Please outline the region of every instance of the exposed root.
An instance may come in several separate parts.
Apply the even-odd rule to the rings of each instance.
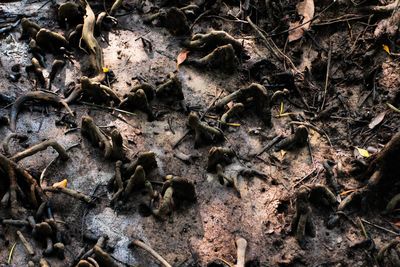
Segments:
[[[148,252],[162,264],[162,266],[167,267],[172,267],[172,265],[171,265],[161,256],[153,249],[149,246],[142,242],[142,241],[135,239],[135,241],[134,239],[130,245],[131,247],[133,246],[137,246],[147,251]]]
[[[83,23],[83,11],[81,7],[79,5],[72,2],[68,2],[61,4],[58,9],[58,17],[59,23],[61,27],[66,27],[66,26],[70,27],[74,27],[79,24]]]
[[[370,199],[372,195],[379,195],[379,192],[390,192],[396,184],[396,181],[400,173],[397,166],[400,161],[400,132],[397,132],[380,152],[371,157],[367,171],[363,175],[363,177],[369,177],[367,184],[363,187],[352,193],[341,202],[338,208],[340,210],[346,209],[351,204],[355,202],[355,200],[361,200],[362,208],[365,209],[368,204],[367,201],[374,201]],[[396,199],[390,205],[395,204]]]
[[[229,121],[232,117],[236,116],[241,113],[242,113],[244,109],[244,105],[241,103],[236,103],[226,112],[221,116],[221,122],[224,126],[228,125]]]
[[[42,87],[46,87],[46,78],[45,78],[43,73],[43,69],[40,64],[38,60],[34,57],[31,61],[31,65],[26,67],[26,71],[28,72],[32,72],[34,73],[37,80]]]
[[[41,28],[43,29],[40,29],[36,36],[36,42],[39,47],[43,50],[52,53],[60,53],[62,48],[68,49],[69,48],[69,44],[67,40],[61,35],[46,29]]]
[[[84,6],[86,14],[84,17],[84,21],[82,31],[82,35],[79,43],[79,47],[88,53],[92,59],[93,65],[96,75],[93,80],[97,82],[101,82],[104,78],[103,65],[104,67],[102,50],[95,37],[94,38],[95,21],[96,23],[95,15],[89,4],[86,0],[80,0],[81,4]],[[82,45],[84,43],[85,47],[84,49]]]
[[[232,163],[232,158],[234,157],[234,153],[231,149],[227,148],[219,147],[212,147],[209,151],[207,167],[207,172],[212,172],[216,171],[216,166],[219,164],[223,166],[228,165]]]
[[[125,198],[129,198],[128,197],[132,192],[134,188],[143,187],[144,187],[146,181],[146,177],[145,172],[142,166],[138,165],[140,166],[137,166],[134,173],[129,179],[126,187],[124,190],[123,194]]]
[[[265,87],[257,83],[253,83],[247,87],[238,90],[226,96],[217,102],[215,106],[216,109],[221,109],[231,101],[242,103],[246,108],[254,108],[256,112],[257,116],[259,116],[266,126],[270,127],[272,124],[271,119],[271,115],[270,98],[267,91]]]
[[[157,163],[155,155],[156,154],[152,151],[147,151],[149,152],[144,152],[140,153],[137,159],[129,163],[123,165],[123,172],[124,176],[129,177],[131,176],[139,165],[143,167],[145,173],[150,173],[153,169],[157,168]]]
[[[109,12],[111,16],[115,15],[116,11],[119,9],[122,4],[123,1],[121,0],[115,0],[115,1],[112,6]]]
[[[99,246],[95,245],[93,248],[93,250],[95,257],[96,263],[97,261],[100,266],[105,266],[114,267],[118,266],[116,264],[110,255],[106,252]]]
[[[191,40],[185,43],[185,46],[193,50],[199,50],[203,51],[210,52],[218,47],[230,44],[234,49],[237,56],[240,57],[245,52],[243,47],[241,43],[233,37],[224,31],[212,31],[206,34],[194,34]]]
[[[118,105],[121,101],[114,91],[110,88],[109,87],[102,84],[100,82],[94,81],[85,76],[84,76],[80,78],[81,82],[82,97],[97,104],[103,104],[110,105],[115,104],[113,105]]]
[[[23,142],[27,140],[28,138],[28,136],[23,134],[13,133],[11,133],[5,137],[2,142],[2,145],[3,153],[8,156],[9,154],[10,156],[9,143],[12,138],[13,139],[17,139],[21,142]]]
[[[112,148],[111,157],[112,159],[117,160],[124,160],[125,158],[125,151],[123,145],[123,140],[122,136],[118,130],[116,129],[114,129],[111,133]]]
[[[224,138],[224,136],[221,130],[215,127],[211,127],[206,123],[205,122],[201,122],[198,116],[193,112],[192,111],[189,115],[188,120],[188,126],[195,131],[195,145],[194,143],[195,148],[208,144],[222,141]]]
[[[159,20],[159,25],[167,28],[170,33],[177,36],[182,35],[189,34],[190,30],[189,24],[185,14],[181,9],[174,7],[166,9],[163,9],[158,12],[154,14],[148,15],[143,19],[145,23],[151,23],[155,20]]]
[[[308,201],[309,189],[305,187],[301,187],[296,194],[296,210],[291,226],[292,233],[294,233],[296,238],[298,242],[302,244],[304,241],[306,234],[312,237],[315,237],[316,233],[315,227],[312,221],[311,212],[311,208]]]
[[[182,89],[182,85],[180,81],[177,76],[173,73],[170,73],[167,80],[156,88],[156,96],[161,100],[177,100],[179,101],[184,99],[184,97]]]
[[[202,68],[217,69],[222,71],[228,74],[233,74],[236,70],[239,63],[232,45],[229,44],[215,48],[212,52],[205,56],[199,59],[189,59],[181,63],[187,65],[192,65],[196,67]]]
[[[133,111],[137,109],[142,111],[146,113],[148,116],[148,121],[150,121],[154,120],[154,115],[148,101],[145,91],[141,89],[139,89],[134,92],[127,95],[125,99],[123,99],[118,108],[129,111]]]
[[[90,204],[92,203],[92,198],[82,193],[72,189],[61,187],[46,187],[42,189],[44,190],[42,191],[49,192],[58,193],[62,193],[70,196],[87,203]]]
[[[27,18],[23,18],[21,19],[22,37],[35,38],[38,32],[41,28],[38,24]]]
[[[308,141],[308,131],[306,127],[304,126],[300,126],[296,129],[295,133],[284,139],[278,143],[277,143],[275,147],[275,151],[284,150],[292,150],[306,146]]]
[[[56,76],[62,69],[65,65],[65,61],[56,59],[56,60],[53,61],[51,71],[49,75],[49,78],[50,84],[52,83]]]
[[[117,161],[115,164],[115,183],[117,186],[117,190],[113,195],[110,202],[111,202],[112,206],[119,197],[120,197],[124,190],[124,186],[121,174],[122,161]]]
[[[236,267],[245,267],[245,257],[247,245],[247,241],[244,238],[240,237],[236,240],[237,254],[237,262]]]
[[[20,96],[14,103],[11,108],[10,118],[11,120],[10,125],[10,129],[13,131],[17,130],[16,129],[16,122],[18,114],[19,113],[22,106],[25,102],[30,101],[53,104],[62,104],[73,117],[73,113],[64,99],[63,99],[59,96],[55,94],[41,91],[35,91],[33,92],[29,92],[24,95]]]
[[[65,149],[58,142],[54,140],[48,140],[41,143],[35,145],[23,151],[16,154],[10,158],[12,160],[16,162],[17,162],[25,158],[33,155],[40,151],[46,150],[49,146],[56,150],[59,154],[61,160],[65,161],[69,159],[69,156]]]
[[[82,135],[88,138],[89,140],[94,146],[99,147],[103,150],[104,150],[104,156],[107,160],[112,154],[112,148],[111,144],[106,136],[101,130],[94,122],[92,118],[88,116],[82,116],[81,131]]]
[[[140,89],[142,89],[145,93],[148,101],[152,101],[154,99],[155,95],[155,89],[151,84],[147,83],[143,83],[133,87],[130,91],[131,93],[138,91]],[[172,74],[170,74],[170,76],[175,76]]]

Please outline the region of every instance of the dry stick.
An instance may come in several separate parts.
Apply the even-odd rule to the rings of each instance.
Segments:
[[[21,160],[26,157],[28,157],[37,153],[37,152],[45,150],[50,146],[56,150],[59,154],[60,158],[65,161],[69,159],[69,157],[66,151],[57,141],[53,140],[48,140],[41,143],[35,145],[23,151],[18,153],[10,158],[12,160],[16,162],[20,161]]]
[[[246,17],[246,19],[254,30],[256,31],[265,42],[267,47],[274,55],[278,60],[287,61],[291,66],[294,71],[301,75],[303,74],[296,68],[296,67],[290,58],[281,51],[270,38],[268,39],[261,31],[258,27],[258,26],[253,23],[250,18],[251,17]]]
[[[17,234],[22,243],[29,255],[33,256],[35,253],[30,243],[28,242],[20,231],[17,231]]]
[[[210,104],[205,111],[200,117],[200,121],[201,121],[212,107],[216,102],[222,94],[223,93],[223,89],[219,94],[219,95],[214,98],[214,99]],[[182,142],[185,137],[189,134],[191,130],[187,130],[175,143],[172,147],[174,149]]]
[[[82,193],[72,189],[59,187],[44,187],[43,190],[44,191],[56,193],[57,192],[69,195],[70,196],[76,198],[89,204],[93,203],[92,202],[90,197]]]
[[[121,171],[122,161],[117,161],[115,164],[115,181],[117,185],[118,189],[116,193],[112,196],[111,201],[111,203],[115,203],[113,202],[118,199],[121,194],[122,194],[124,190],[123,183],[121,175]]]
[[[332,47],[332,43],[330,40],[329,48],[328,57],[326,73],[324,88],[324,92],[323,101],[320,110],[323,110],[325,105],[327,92],[328,88],[329,81],[330,67],[331,63]]]
[[[275,137],[260,150],[260,152],[259,152],[255,155],[256,156],[254,157],[259,156],[273,147],[283,136],[284,135],[280,134]]]
[[[155,258],[165,267],[172,267],[165,259],[149,246],[142,242],[142,241],[136,239],[134,240],[133,240],[131,244],[134,245],[135,245],[147,251],[148,252]]]
[[[387,232],[397,236],[400,236],[400,233],[395,232],[391,230],[375,224],[368,221],[364,219],[359,219],[363,222],[372,226],[376,228]]]

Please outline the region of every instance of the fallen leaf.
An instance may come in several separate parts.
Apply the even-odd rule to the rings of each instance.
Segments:
[[[356,148],[358,152],[361,156],[366,158],[370,157],[370,155],[368,151],[364,149],[356,147]]]
[[[310,19],[311,20],[314,16],[315,9],[314,4],[314,0],[302,0],[304,1],[298,3],[296,7],[298,15],[301,17],[301,20],[293,23],[289,23],[289,32],[288,41],[291,42],[299,39],[303,36],[304,32],[305,31],[306,31],[310,28],[311,22]],[[308,21],[310,21],[310,22],[306,23],[303,25],[301,24]]]
[[[381,45],[383,46],[383,50],[387,52],[389,55],[390,53],[390,51],[389,46],[385,45]]]
[[[102,69],[104,73],[108,73],[109,72],[109,68],[105,67],[102,68]]]
[[[183,50],[178,54],[177,59],[177,69],[179,68],[179,64],[180,66],[186,59],[189,52],[188,50]]]
[[[61,181],[53,184],[53,187],[64,188],[68,187],[67,186],[67,182],[68,183],[67,179],[65,179]]]
[[[385,117],[386,113],[386,111],[379,113],[376,117],[372,119],[373,120],[369,123],[368,127],[371,129],[373,129],[383,121]]]

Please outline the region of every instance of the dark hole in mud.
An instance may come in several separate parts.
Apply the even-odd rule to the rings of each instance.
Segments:
[[[289,205],[289,201],[285,200],[280,200],[280,201],[277,206],[276,211],[278,214],[287,213]]]

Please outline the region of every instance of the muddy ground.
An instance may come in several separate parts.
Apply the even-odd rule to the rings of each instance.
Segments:
[[[296,69],[287,61],[274,57],[259,33],[250,26],[245,16],[238,15],[241,8],[237,1],[218,1],[214,6],[206,7],[199,1],[167,1],[165,8],[197,4],[203,9],[187,15],[193,33],[204,33],[214,30],[224,30],[241,42],[249,58],[241,57],[234,74],[227,74],[219,69],[203,69],[183,64],[177,69],[176,58],[184,48],[183,43],[191,34],[174,36],[165,27],[143,23],[144,13],[155,13],[161,5],[158,1],[125,1],[115,14],[119,23],[97,37],[104,54],[104,66],[114,73],[116,79],[110,86],[121,99],[133,86],[145,81],[153,85],[160,84],[170,72],[175,72],[182,84],[185,111],[177,100],[169,104],[157,98],[150,103],[157,119],[150,122],[141,110],[128,114],[100,104],[96,107],[81,99],[68,104],[75,114],[69,126],[58,123],[67,113],[66,109],[49,105],[25,105],[18,117],[15,132],[28,135],[28,140],[21,143],[15,140],[10,143],[10,155],[47,139],[55,139],[68,150],[69,160],[61,161],[54,150],[48,149],[18,162],[36,178],[47,168],[42,181],[42,187],[67,179],[67,187],[91,196],[94,206],[62,194],[47,193],[53,214],[64,234],[65,260],[53,256],[45,257],[51,266],[75,266],[81,252],[92,248],[98,236],[107,235],[109,239],[106,249],[119,266],[159,266],[158,262],[142,249],[128,246],[133,239],[139,239],[153,248],[173,266],[223,266],[221,259],[234,263],[236,259],[235,239],[241,237],[247,240],[246,266],[378,266],[377,251],[400,235],[398,213],[382,214],[385,205],[398,191],[395,183],[390,191],[378,192],[378,197],[364,209],[356,206],[345,210],[334,227],[327,227],[328,222],[337,213],[337,205],[325,206],[318,202],[311,205],[312,219],[316,227],[316,237],[307,236],[300,243],[289,229],[296,210],[296,191],[303,185],[327,184],[327,172],[322,165],[328,160],[333,162],[334,173],[340,188],[335,195],[340,203],[352,190],[362,186],[365,181],[357,181],[350,169],[355,158],[367,162],[355,147],[367,150],[372,155],[382,148],[399,129],[400,113],[387,105],[400,106],[399,88],[400,84],[399,33],[378,38],[373,32],[379,22],[391,16],[387,13],[376,13],[364,8],[371,5],[384,5],[384,1],[365,1],[361,3],[342,1],[316,1],[313,25],[299,40],[288,42],[288,22],[300,20],[296,10],[297,1],[250,1],[250,9],[244,12],[264,31],[264,36],[270,34],[277,47],[292,61]],[[101,151],[80,134],[81,118],[87,114],[108,134],[116,128],[122,135],[129,159],[134,159],[138,153],[151,150],[156,153],[158,167],[146,176],[160,192],[162,179],[169,174],[186,178],[194,183],[197,199],[196,203],[182,205],[163,220],[142,214],[141,207],[149,202],[146,192],[138,190],[123,204],[115,208],[109,204],[113,193],[107,185],[115,173],[115,161],[104,159]],[[231,119],[234,124],[224,129],[225,140],[217,145],[231,148],[236,154],[232,164],[225,166],[225,174],[233,178],[241,167],[247,166],[265,173],[269,178],[239,177],[240,199],[233,188],[220,184],[215,174],[206,172],[208,150],[214,145],[206,145],[195,149],[192,131],[175,149],[174,145],[187,130],[188,110],[202,114],[207,110],[203,120],[216,127],[222,113],[208,108],[216,100],[253,82],[265,84],[269,93],[285,88],[290,91],[288,96],[271,104],[272,127],[267,127],[251,109]],[[18,97],[30,91],[44,89],[24,70],[31,62],[32,54],[29,50],[28,41],[21,39],[21,25],[0,35],[0,94],[9,97],[10,102],[3,101],[0,115],[9,116],[11,103]],[[62,34],[68,32],[57,23],[57,7],[65,1],[39,1],[23,0],[0,3],[0,23],[19,21],[17,15],[28,17],[43,27]],[[19,229],[32,245],[36,255],[42,255],[45,246],[33,238],[29,226],[17,227],[2,223],[0,227],[0,262],[5,266],[27,266],[29,260],[38,259],[27,254],[16,233]],[[71,58],[53,82],[51,91],[63,96],[67,89],[78,85],[88,57],[81,49],[73,48]],[[302,122],[308,129],[308,145],[291,151],[270,149],[258,156],[254,155],[278,135],[289,136],[298,126]],[[25,219],[36,212],[26,200],[19,202],[20,209],[16,219]],[[96,15],[104,10],[103,1],[89,1]],[[1,219],[11,219],[9,205],[0,208]],[[15,82],[11,76],[14,65],[19,65],[21,77]],[[180,153],[197,156],[188,163],[175,156]],[[46,53],[46,77],[55,55]],[[12,132],[8,126],[1,126],[0,140]],[[1,195],[5,194],[8,181],[2,181]],[[202,53],[190,52],[187,59],[195,58]],[[288,73],[281,80],[276,73]],[[394,262],[382,266],[398,266]],[[105,1],[107,10],[112,6]]]

